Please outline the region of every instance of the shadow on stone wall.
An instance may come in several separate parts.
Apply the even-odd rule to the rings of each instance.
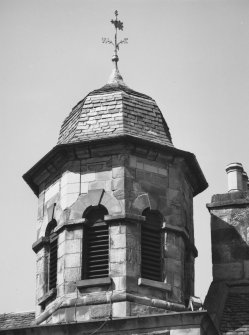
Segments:
[[[249,330],[249,246],[247,234],[249,223],[247,212],[248,208],[241,208],[231,209],[220,209],[218,213],[222,217],[212,214],[211,219],[212,260],[213,262],[213,281],[210,287],[204,304],[215,324],[222,333],[232,332],[244,334]],[[223,218],[229,221],[228,224]]]
[[[214,280],[235,280],[249,278],[248,264],[249,260],[249,246],[247,239],[248,222],[244,222],[244,220],[238,221],[231,220],[231,223],[228,223],[219,217],[212,214],[211,221],[211,231],[212,251],[213,273]]]

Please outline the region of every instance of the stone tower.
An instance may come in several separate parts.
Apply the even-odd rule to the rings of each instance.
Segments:
[[[148,96],[131,89],[125,84],[117,66],[118,57],[116,52],[114,56],[114,70],[108,83],[101,88],[91,92],[74,107],[62,125],[57,145],[24,175],[25,180],[39,199],[37,227],[37,240],[32,247],[37,256],[36,324],[51,324],[65,322],[77,322],[106,317],[116,318],[130,316],[164,313],[172,311],[184,311],[186,302],[194,292],[194,259],[198,255],[194,243],[193,216],[193,197],[204,190],[208,185],[193,153],[180,150],[173,146],[168,126],[155,101]]]

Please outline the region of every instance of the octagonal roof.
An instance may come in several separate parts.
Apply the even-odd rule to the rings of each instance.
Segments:
[[[74,107],[68,117],[63,122],[59,135],[58,144],[65,144],[88,141],[96,139],[109,138],[125,135],[129,135],[133,137],[148,140],[157,143],[173,147],[172,141],[169,129],[163,116],[155,101],[151,97],[135,91],[126,86],[119,72],[114,71],[108,84],[99,89],[92,91]]]

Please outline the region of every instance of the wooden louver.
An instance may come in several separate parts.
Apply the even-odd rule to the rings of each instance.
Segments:
[[[162,244],[161,239],[161,230],[159,225],[152,221],[148,218],[141,226],[141,274],[142,278],[158,281],[162,281],[162,268],[161,247]]]
[[[55,233],[51,233],[50,237],[49,252],[49,279],[48,277],[49,285],[49,290],[50,290],[56,287],[57,281],[57,238],[58,238],[56,234]]]
[[[83,271],[83,277],[88,279],[95,278],[107,277],[109,273],[109,232],[107,224],[103,220],[98,220],[94,224],[90,225],[85,229],[84,234],[84,255],[83,260],[84,258]]]

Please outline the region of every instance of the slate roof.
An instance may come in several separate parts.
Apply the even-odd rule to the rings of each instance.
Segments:
[[[0,330],[6,329],[9,328],[16,328],[27,327],[31,325],[31,324],[35,319],[35,312],[22,312],[18,313],[8,313],[0,314]]]
[[[221,322],[220,331],[221,329],[222,334],[237,335],[245,335],[249,334],[249,292],[241,293],[237,293],[239,292],[234,293],[230,292],[227,298]]]
[[[118,82],[105,85],[101,88],[90,93],[74,107],[72,111],[62,124],[59,137],[58,144],[64,144],[89,141],[104,138],[111,138],[124,135],[129,135],[134,137],[151,141],[155,143],[159,143],[168,146],[173,147],[171,136],[167,125],[162,114],[155,101],[147,95],[137,92]]]

